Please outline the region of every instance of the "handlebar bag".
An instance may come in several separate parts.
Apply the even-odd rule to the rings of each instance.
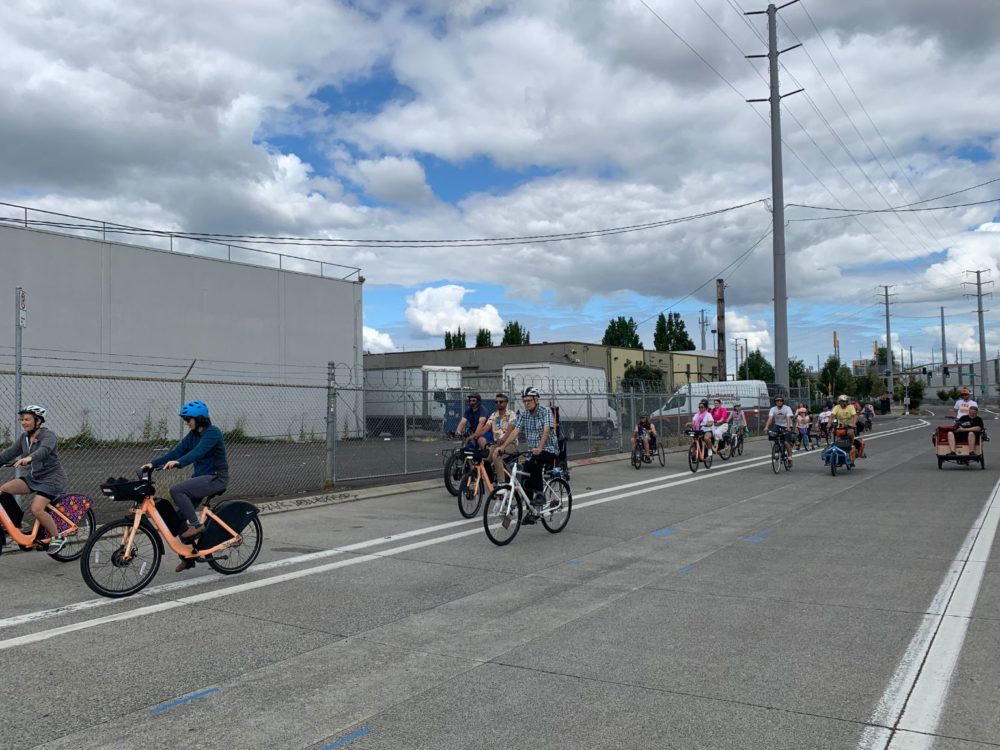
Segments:
[[[259,510],[254,504],[239,500],[231,500],[220,503],[212,512],[237,533],[241,533],[244,528],[258,515]],[[198,541],[198,548],[203,549],[208,549],[222,543],[229,538],[229,533],[211,517]]]

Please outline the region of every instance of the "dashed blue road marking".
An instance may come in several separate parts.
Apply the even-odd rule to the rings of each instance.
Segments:
[[[170,709],[182,704],[193,701],[213,693],[218,692],[218,688],[209,688],[193,694],[183,697],[162,705],[155,707],[150,710],[154,713],[159,713]]]
[[[323,750],[334,750],[334,748],[339,748],[370,733],[370,730],[366,727],[362,727],[349,735],[345,736],[326,746]]]
[[[744,541],[754,542],[758,542],[763,541],[765,537],[771,533],[771,529],[766,529],[755,534],[743,537]]]
[[[687,573],[691,572],[694,568],[695,566],[692,564],[684,567],[679,570],[680,573]]]
[[[677,531],[679,527],[667,527],[656,531],[650,532],[650,535],[657,537],[667,536]]]
[[[575,565],[582,563],[584,558],[580,557],[582,558],[578,558],[568,561],[568,563],[566,564]]]

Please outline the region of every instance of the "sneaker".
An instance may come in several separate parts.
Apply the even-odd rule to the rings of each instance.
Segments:
[[[56,536],[55,538],[48,542],[47,551],[50,555],[59,552],[66,544],[66,539],[61,536]]]
[[[643,456],[643,460],[642,458],[643,463],[647,463],[648,464],[652,462],[652,458],[649,456]]]
[[[544,507],[546,503],[544,493],[540,492],[536,492],[533,497],[531,501],[531,505],[537,507]]]

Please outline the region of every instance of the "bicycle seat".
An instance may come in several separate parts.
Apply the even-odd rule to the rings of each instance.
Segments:
[[[204,497],[198,505],[203,505],[207,504],[212,500],[224,494],[225,490],[220,491],[208,496]]]

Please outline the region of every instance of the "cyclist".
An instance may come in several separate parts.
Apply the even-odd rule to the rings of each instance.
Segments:
[[[488,427],[487,422],[487,416],[481,404],[481,397],[479,393],[472,393],[467,398],[468,407],[464,413],[453,434],[455,436],[463,436],[467,430],[472,433],[470,442],[475,441],[481,449],[485,447],[488,441],[485,436]]]
[[[733,404],[733,410],[729,416],[730,434],[736,435],[747,427],[746,415],[742,410],[740,401]]]
[[[647,463],[651,463],[651,451],[653,446],[655,446],[656,434],[655,427],[651,424],[650,419],[648,414],[642,414],[630,438],[630,445],[634,452],[637,441],[642,443],[643,449],[643,462]]]
[[[812,417],[804,403],[799,402],[795,415],[795,423],[797,430],[797,450],[810,450],[811,446],[811,437]]]
[[[773,425],[775,432],[782,443],[782,447],[786,458],[791,459],[791,452],[790,445],[795,437],[791,430],[794,417],[791,408],[785,405],[783,396],[777,394],[774,398],[774,405],[770,408],[767,421],[764,428],[764,432],[769,432]]]
[[[981,439],[981,434],[985,428],[984,422],[978,415],[978,406],[970,406],[968,414],[962,416],[957,419],[954,429],[946,433],[951,457],[955,457],[956,451],[957,434],[961,433],[967,442],[970,452],[974,452],[975,446]]]
[[[714,431],[714,419],[709,408],[709,403],[707,399],[702,399],[698,405],[698,412],[694,415],[692,420],[689,424],[690,429],[703,432],[702,438],[705,445],[705,456],[712,456],[712,450]]]
[[[871,429],[870,425],[874,421],[875,411],[873,403],[869,400],[864,406],[863,410],[863,414],[866,421],[867,422],[866,429]]]
[[[849,454],[850,466],[853,466],[858,454],[858,446],[856,438],[856,430],[857,414],[847,395],[839,395],[838,404],[833,408],[831,418],[835,430],[842,430],[851,443]]]
[[[532,453],[524,466],[529,475],[524,487],[531,499],[531,504],[537,509],[544,509],[545,499],[543,491],[543,470],[554,466],[559,451],[551,409],[540,404],[539,393],[534,387],[526,387],[522,393],[522,400],[525,410],[515,420],[497,450],[502,451],[517,440],[519,434],[523,433]],[[553,499],[550,503],[552,507],[559,507],[559,499]]]
[[[960,392],[960,397],[955,403],[952,410],[953,412],[952,416],[957,419],[963,416],[968,415],[971,408],[976,407],[978,412],[978,403],[971,399],[971,392],[969,388],[963,387]]]
[[[47,410],[40,405],[27,405],[18,412],[23,433],[14,444],[0,453],[0,464],[4,464],[16,458],[13,465],[29,469],[25,475],[0,484],[0,494],[3,498],[5,508],[17,503],[13,495],[25,495],[30,497],[30,511],[48,534],[48,541],[40,540],[35,543],[38,547],[52,553],[60,551],[67,541],[59,533],[54,519],[46,510],[46,505],[53,501],[63,493],[67,480],[57,452],[57,435],[44,426]]]
[[[724,440],[729,431],[729,413],[719,398],[714,399],[711,411],[714,423],[713,430],[713,435],[716,446],[721,446]]]
[[[826,439],[829,429],[832,412],[832,402],[827,401],[818,416],[818,419],[820,434],[823,439]]]
[[[494,441],[494,445],[491,449],[491,461],[496,481],[503,481],[504,473],[504,453],[500,451],[499,446],[512,426],[516,416],[508,407],[508,396],[503,393],[496,393],[495,398],[497,410],[490,415],[488,422]],[[515,439],[513,450],[507,453],[515,453],[517,448]]]
[[[211,423],[208,407],[204,402],[195,400],[185,403],[178,413],[189,429],[188,434],[168,452],[154,459],[142,467],[147,470],[161,467],[168,470],[193,465],[192,477],[170,487],[170,495],[187,525],[180,535],[182,541],[192,542],[204,531],[204,525],[200,523],[195,510],[195,502],[224,491],[228,485],[229,473],[226,448],[221,430]],[[182,559],[175,571],[180,572],[195,566],[194,559]]]

